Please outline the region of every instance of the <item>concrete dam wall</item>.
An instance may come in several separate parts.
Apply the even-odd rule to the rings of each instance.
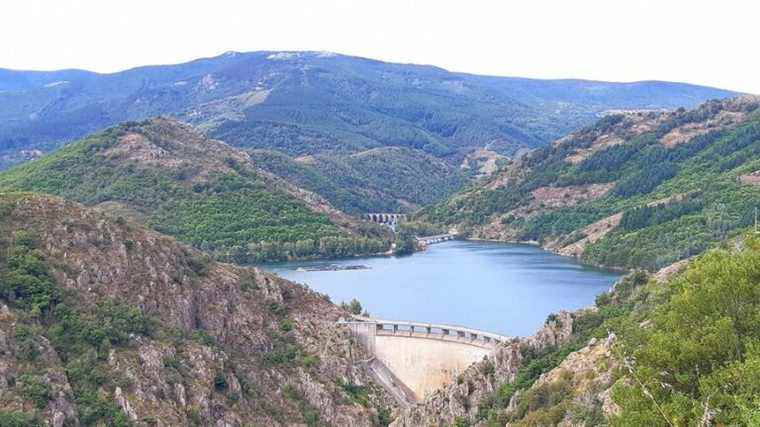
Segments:
[[[456,380],[457,375],[473,363],[478,361],[492,352],[498,343],[510,340],[510,338],[496,334],[455,326],[384,320],[357,316],[353,319],[340,322],[349,326],[353,334],[374,357],[368,365],[376,378],[382,384],[403,404],[407,405],[423,399],[427,394]]]
[[[490,353],[490,350],[462,343],[450,342],[433,339],[409,339],[408,337],[376,336],[375,340],[376,358],[380,361],[412,390],[417,400],[422,400],[427,394],[448,384],[455,380],[457,375],[467,367]]]

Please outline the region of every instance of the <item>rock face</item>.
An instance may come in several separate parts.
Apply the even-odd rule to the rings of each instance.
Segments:
[[[200,253],[130,221],[113,218],[77,204],[50,197],[0,194],[0,225],[3,247],[10,247],[21,231],[33,235],[37,255],[42,258],[63,297],[57,309],[39,318],[12,300],[0,305],[0,411],[34,411],[53,426],[92,416],[84,384],[93,384],[105,407],[116,407],[118,412],[137,425],[278,425],[302,422],[341,425],[373,425],[378,415],[371,407],[383,407],[392,402],[357,363],[366,357],[361,347],[352,342],[347,331],[334,326],[335,321],[345,314],[322,295],[259,270],[212,262]],[[130,307],[151,321],[150,332],[132,333],[108,345],[82,343],[82,350],[61,339],[61,329],[66,327],[60,311],[64,304],[77,319],[91,319],[105,307]],[[74,366],[80,360],[90,360],[102,378],[91,383],[81,379]],[[32,373],[39,376],[41,394],[31,394],[23,378]],[[85,359],[94,350],[98,357]]]
[[[478,411],[478,403],[485,400],[487,396],[495,391],[499,384],[513,381],[523,360],[521,348],[529,348],[536,351],[565,343],[572,337],[573,318],[570,312],[561,312],[533,336],[515,340],[498,348],[492,355],[466,369],[454,383],[432,393],[424,401],[400,414],[391,425],[395,427],[414,427],[424,425],[453,425],[458,418],[474,418]]]
[[[605,418],[618,413],[619,409],[612,399],[611,390],[615,380],[613,373],[617,363],[612,354],[612,347],[615,342],[615,334],[610,334],[606,340],[593,339],[584,347],[568,355],[559,366],[544,374],[527,390],[522,394],[539,393],[543,390],[554,388],[565,388],[567,395],[560,404],[581,408],[590,414],[599,409]],[[557,425],[570,427],[579,424],[570,417],[570,412],[566,412],[565,416]],[[514,411],[514,401],[507,412]]]

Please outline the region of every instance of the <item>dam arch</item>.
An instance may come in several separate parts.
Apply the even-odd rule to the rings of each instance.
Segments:
[[[510,337],[465,327],[451,325],[378,319],[354,315],[351,319],[343,319],[339,323],[349,326],[351,332],[373,357],[368,362],[368,367],[373,375],[402,405],[408,405],[421,400],[430,393],[454,381],[459,374],[472,364],[481,360],[492,353],[500,343],[512,341]]]

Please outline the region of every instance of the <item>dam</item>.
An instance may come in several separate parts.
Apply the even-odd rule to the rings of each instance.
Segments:
[[[349,319],[341,319],[338,323],[347,326],[355,338],[365,347],[372,357],[367,363],[367,367],[376,379],[403,405],[407,406],[423,399],[429,393],[455,381],[457,375],[473,363],[481,360],[488,355],[501,343],[511,341],[510,337],[460,326],[404,321],[397,321],[358,316],[353,316]]]

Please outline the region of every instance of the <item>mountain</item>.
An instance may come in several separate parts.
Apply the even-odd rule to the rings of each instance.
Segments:
[[[593,308],[550,315],[544,327],[533,337],[517,339],[501,348],[496,353],[462,372],[457,382],[442,388],[418,405],[402,412],[391,425],[395,427],[412,427],[420,425],[507,425],[516,427],[560,425],[613,426],[757,425],[760,420],[760,345],[760,285],[760,239],[754,234],[733,239],[680,267],[681,271],[670,269],[651,276],[639,270],[618,281],[610,292],[601,294]]]
[[[98,210],[50,196],[19,193],[1,193],[0,198],[0,379],[4,397],[0,402],[0,424],[9,426],[60,425],[293,425],[375,425],[388,419],[393,400],[365,374],[360,361],[369,356],[334,322],[348,315],[324,296],[260,270],[213,262],[204,254],[130,220],[115,218]]]
[[[533,241],[562,254],[582,257],[585,261],[601,265],[655,270],[699,253],[753,224],[755,210],[760,204],[760,179],[760,97],[740,97],[729,100],[708,102],[692,110],[681,109],[671,112],[640,112],[606,116],[594,125],[574,133],[512,162],[486,181],[476,184],[445,201],[425,209],[419,216],[425,220],[454,227],[470,237],[514,241]]]
[[[441,200],[459,190],[466,180],[466,175],[447,162],[418,150],[399,147],[381,147],[350,154],[320,154],[293,158],[273,150],[253,150],[249,152],[252,159],[260,167],[303,188],[314,192],[325,198],[334,206],[349,214],[358,214],[366,212],[411,212],[422,206]]]
[[[411,153],[410,164],[415,164],[425,154],[445,159],[453,166],[452,172],[437,183],[436,194],[446,193],[462,160],[472,151],[485,149],[505,156],[538,147],[592,122],[609,110],[691,107],[708,99],[734,96],[733,92],[685,84],[662,82],[613,83],[577,80],[544,80],[468,75],[430,66],[399,64],[321,52],[233,52],[182,64],[142,67],[111,74],[74,70],[48,72],[0,70],[0,168],[36,158],[71,141],[122,122],[169,114],[199,127],[205,134],[246,150],[276,150],[293,158],[323,154],[343,156],[385,147],[399,147],[407,151],[374,151],[374,157],[387,153],[389,163],[396,163],[400,153]],[[400,211],[404,199],[415,205],[426,198],[405,193],[371,200],[367,209],[397,206]],[[386,187],[387,181],[370,181],[374,189]],[[343,206],[360,205],[355,201],[347,201]],[[416,183],[411,181],[402,184],[408,188]]]
[[[388,233],[383,228],[361,223],[345,215],[314,194],[296,187],[256,167],[247,154],[218,141],[206,138],[187,125],[172,119],[159,118],[141,122],[130,122],[91,136],[43,158],[0,174],[0,189],[7,191],[30,191],[57,195],[123,216],[136,218],[158,230],[226,259],[245,262],[318,256],[329,257],[386,251],[390,245]]]
[[[709,98],[723,98],[733,94],[728,91],[678,83],[656,82],[616,83],[575,80],[545,80],[467,75],[429,66],[397,64],[321,52],[231,52],[220,56],[174,65],[141,67],[111,74],[100,74],[78,70],[46,72],[0,70],[0,138],[7,164],[18,158],[12,150],[48,149],[113,124],[165,114],[178,115],[233,145],[249,148],[273,148],[292,155],[314,154],[320,152],[354,152],[384,146],[399,146],[415,148],[440,156],[491,146],[508,153],[520,147],[537,147],[594,120],[597,114],[611,109],[670,108],[695,105]]]

